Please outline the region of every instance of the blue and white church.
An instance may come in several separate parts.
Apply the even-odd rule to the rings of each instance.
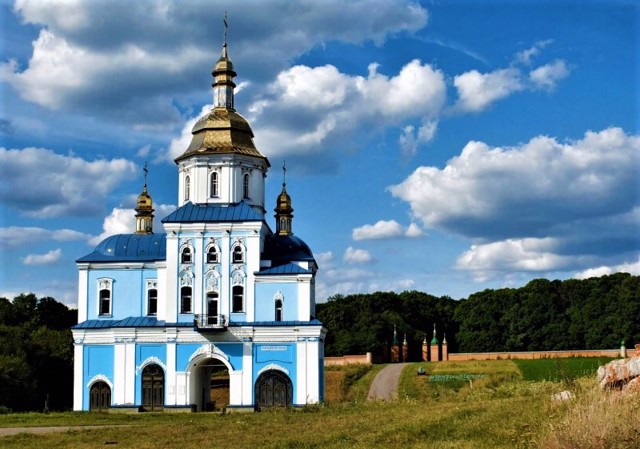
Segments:
[[[324,339],[327,332],[315,317],[315,277],[318,268],[310,247],[292,233],[293,207],[284,182],[275,206],[275,231],[268,225],[265,204],[265,179],[271,163],[255,146],[250,125],[234,108],[234,66],[228,56],[226,37],[221,56],[213,70],[213,109],[194,124],[190,146],[175,161],[178,168],[178,208],[162,220],[163,232],[153,232],[153,203],[145,182],[135,208],[136,233],[110,236],[97,245],[93,252],[76,260],[79,272],[78,307],[79,323],[72,328],[74,343],[74,410],[130,409],[143,411],[170,410],[208,411],[239,408],[254,409],[276,406],[300,406],[324,400]]]

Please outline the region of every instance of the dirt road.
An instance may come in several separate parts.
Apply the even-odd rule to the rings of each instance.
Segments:
[[[381,370],[377,375],[371,385],[367,399],[370,400],[385,400],[385,401],[397,399],[398,385],[399,378],[402,371],[406,365],[405,363],[397,363],[395,364],[391,364]]]

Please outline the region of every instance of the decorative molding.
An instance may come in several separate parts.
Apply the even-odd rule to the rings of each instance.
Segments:
[[[278,300],[282,301],[284,304],[284,296],[280,290],[278,290],[274,296],[274,302]]]
[[[229,356],[212,343],[208,344],[204,344],[190,356],[189,361],[190,362],[197,357],[203,355],[210,355],[208,356],[216,355],[222,357],[228,361],[229,361]]]
[[[267,371],[274,370],[280,371],[284,373],[288,376],[290,376],[289,370],[288,370],[280,365],[273,363],[264,367],[260,370],[258,372],[256,377],[258,377],[262,374]]]
[[[89,380],[87,384],[87,388],[90,388],[92,384],[99,381],[103,381],[104,382],[113,390],[113,384],[105,375],[99,374],[93,377]]]
[[[146,282],[147,289],[157,289],[157,279],[147,279]]]
[[[136,366],[135,372],[137,376],[147,365],[152,364],[156,364],[160,366],[166,374],[167,372],[167,368],[165,364],[158,358],[154,356],[151,356],[146,359],[138,366]]]

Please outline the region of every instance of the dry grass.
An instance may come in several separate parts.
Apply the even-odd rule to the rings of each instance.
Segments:
[[[624,396],[617,392],[600,391],[594,379],[590,378],[576,383],[576,400],[557,407],[555,411],[562,415],[559,421],[550,425],[541,440],[540,447],[544,449],[621,449],[640,448],[640,398],[636,396]]]

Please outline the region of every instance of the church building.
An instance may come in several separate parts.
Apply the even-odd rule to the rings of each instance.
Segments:
[[[324,400],[324,343],[326,331],[315,317],[315,278],[318,267],[309,246],[293,233],[293,207],[283,178],[282,190],[275,202],[275,231],[269,226],[265,202],[265,179],[271,163],[255,146],[250,125],[234,108],[234,67],[228,56],[226,36],[222,53],[213,70],[213,108],[193,126],[191,143],[175,161],[178,169],[178,208],[162,220],[163,232],[153,232],[153,203],[145,182],[136,204],[136,233],[110,236],[97,245],[94,251],[76,261],[79,271],[78,309],[79,323],[72,328],[74,343],[74,410],[100,410],[115,408],[150,411],[176,409],[207,411],[238,408],[257,409],[274,406],[302,406]]]

